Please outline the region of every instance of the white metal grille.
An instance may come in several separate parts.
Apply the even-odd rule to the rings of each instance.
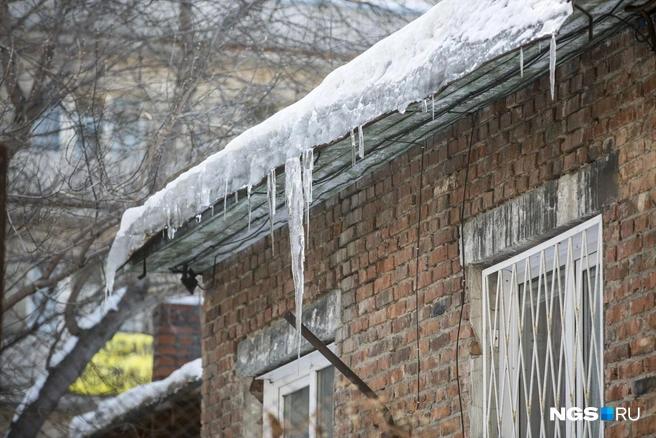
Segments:
[[[603,430],[600,421],[551,421],[550,408],[601,407],[603,395],[603,326],[601,217],[597,217],[523,253],[483,271],[483,334],[484,370],[483,377],[484,395],[485,437],[526,437],[536,438],[559,437],[603,437]]]

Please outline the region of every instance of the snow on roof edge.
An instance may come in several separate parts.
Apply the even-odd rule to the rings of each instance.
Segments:
[[[162,401],[165,397],[178,391],[189,384],[202,380],[202,363],[200,357],[184,365],[172,373],[165,379],[141,385],[124,392],[116,396],[102,401],[95,410],[75,417],[71,420],[69,429],[70,437],[77,438],[85,437],[105,428],[120,417],[133,410],[143,406],[147,403],[151,405]]]
[[[179,305],[185,305],[196,306],[203,305],[204,301],[204,297],[200,294],[194,295],[188,295],[168,297],[163,301],[168,304]]]
[[[302,99],[238,136],[223,149],[181,175],[147,200],[144,205],[126,210],[107,259],[107,290],[112,291],[115,271],[124,264],[132,252],[140,247],[149,236],[166,228],[171,234],[188,219],[214,204],[218,200],[242,188],[259,184],[269,171],[283,165],[288,158],[297,157],[304,151],[336,140],[382,115],[396,111],[404,112],[409,104],[433,95],[445,86],[470,73],[488,61],[538,39],[556,34],[565,21],[572,13],[572,4],[567,0],[510,0],[503,2],[492,0],[443,0],[417,19],[375,45],[352,61],[329,74],[320,85]]]

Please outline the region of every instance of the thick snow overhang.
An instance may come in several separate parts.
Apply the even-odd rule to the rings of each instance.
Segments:
[[[277,193],[283,193],[284,181],[283,166],[288,158],[297,157],[305,150],[314,149],[313,205],[320,203],[410,147],[482,107],[549,73],[550,39],[556,34],[558,62],[563,62],[604,39],[623,25],[619,17],[625,18],[623,1],[610,2],[599,0],[577,1],[575,10],[567,0],[444,0],[422,17],[374,46],[362,55],[329,75],[320,86],[303,99],[238,137],[223,150],[180,177],[141,206],[126,212],[108,260],[108,276],[128,261],[138,270],[145,256],[148,272],[182,272],[185,266],[200,274],[270,233],[266,174],[277,167]],[[363,126],[365,155],[352,164],[352,132],[357,130]],[[278,196],[274,229],[288,223],[283,196]]]

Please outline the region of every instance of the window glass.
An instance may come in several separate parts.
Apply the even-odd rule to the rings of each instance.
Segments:
[[[32,144],[40,149],[53,150],[58,149],[60,140],[59,135],[61,127],[60,116],[61,111],[59,106],[54,106],[43,113],[34,123],[32,134]]]
[[[80,117],[79,122],[76,127],[76,139],[75,150],[77,154],[84,156],[92,156],[100,154],[100,149],[102,130],[100,123],[90,116]]]
[[[309,438],[310,410],[310,387],[305,387],[301,389],[284,396],[284,429],[286,438]]]
[[[563,346],[563,331],[562,320],[558,317],[553,319],[548,330],[547,310],[552,315],[561,315],[562,289],[557,285],[565,281],[563,270],[560,274],[560,278],[554,283],[553,270],[540,277],[535,277],[524,283],[518,285],[519,297],[523,304],[524,325],[531,325],[531,330],[523,330],[522,337],[523,372],[530,377],[526,384],[521,378],[519,382],[519,406],[540,406],[541,401],[537,383],[546,387],[555,389],[544,394],[545,406],[565,407],[565,379],[559,385],[553,373],[545,372],[548,364],[547,355],[549,351],[559,352]],[[519,420],[520,436],[531,436],[540,437],[541,417],[545,413],[538,409],[521,409]],[[556,424],[547,418],[544,424],[546,431],[546,436],[554,436]],[[564,359],[561,359],[559,368],[564,370]],[[561,427],[560,435],[564,437],[565,429]],[[530,296],[524,293],[530,289]]]
[[[318,389],[317,412],[317,438],[333,438],[333,411],[334,405],[333,400],[335,368],[332,366],[323,369],[318,372]]]
[[[112,146],[113,150],[132,150],[140,145],[143,135],[142,131],[141,112],[141,108],[138,101],[123,99],[115,99],[111,104]]]

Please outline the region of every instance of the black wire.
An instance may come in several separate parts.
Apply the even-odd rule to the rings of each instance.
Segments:
[[[419,183],[419,190],[417,206],[417,230],[416,253],[415,284],[414,283],[416,305],[415,309],[416,317],[416,337],[417,369],[417,393],[416,406],[415,410],[419,410],[420,398],[420,340],[419,317],[419,302],[418,293],[420,243],[421,215],[424,169],[425,142],[421,143],[421,159]]]
[[[460,415],[460,421],[463,437],[465,436],[464,417],[459,368],[459,358],[460,336],[463,318],[466,286],[466,265],[464,247],[463,227],[464,221],[465,203],[471,158],[471,154],[473,143],[473,139],[476,123],[476,118],[480,108],[477,108],[472,117],[472,126],[469,141],[465,171],[465,177],[463,187],[463,192],[460,211],[460,255],[462,264],[461,269],[462,274],[461,283],[460,312],[459,316],[455,351],[456,375]]]

